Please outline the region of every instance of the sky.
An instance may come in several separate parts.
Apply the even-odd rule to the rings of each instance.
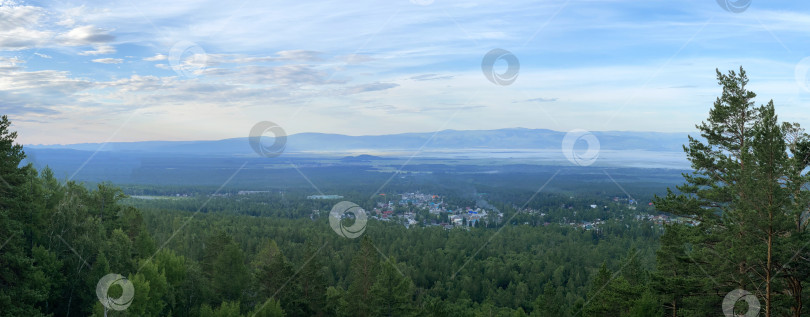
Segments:
[[[289,133],[314,132],[360,135],[524,127],[557,130],[690,132],[704,118],[721,90],[716,81],[715,68],[724,72],[744,66],[750,79],[749,88],[758,94],[757,104],[773,99],[781,120],[810,124],[810,1],[753,0],[649,1],[630,0],[468,1],[443,0],[273,1],[16,1],[0,0],[0,113],[9,116],[22,144],[59,144],[167,140],[212,140],[247,136],[258,121],[272,121]]]

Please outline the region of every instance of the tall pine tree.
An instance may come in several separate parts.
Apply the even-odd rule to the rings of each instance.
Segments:
[[[723,74],[717,71],[717,80],[724,90],[715,102],[708,119],[697,126],[704,141],[689,136],[689,146],[683,146],[694,172],[684,175],[686,183],[677,187],[679,194],[669,190],[665,197],[657,198],[655,204],[659,210],[693,218],[699,222],[695,235],[690,238],[690,251],[684,253],[697,270],[686,271],[682,279],[702,278],[712,283],[704,283],[703,291],[689,291],[692,295],[713,301],[704,314],[721,314],[720,300],[730,291],[739,288],[748,290],[764,301],[764,316],[781,315],[792,309],[795,316],[801,315],[801,294],[796,295],[793,304],[778,297],[791,292],[785,288],[785,281],[799,271],[782,274],[785,269],[807,265],[807,258],[795,257],[801,250],[797,237],[804,236],[805,226],[801,218],[808,206],[806,190],[801,188],[808,182],[806,153],[807,136],[796,124],[780,123],[775,113],[773,101],[758,107],[754,104],[755,93],[747,90],[748,77],[741,67],[739,73],[733,71]],[[677,246],[665,243],[680,243],[679,239],[664,236],[662,248],[677,250]],[[673,268],[659,261],[659,271],[669,273],[668,278],[673,278]],[[677,298],[686,295],[681,292],[666,299],[671,303],[677,303]],[[672,305],[672,315],[678,315],[678,305]],[[670,230],[664,235],[677,235],[677,231]]]
[[[26,190],[31,184],[29,176],[32,168],[30,164],[20,167],[21,161],[26,157],[21,145],[15,143],[17,133],[9,130],[11,123],[4,114],[0,119],[0,316],[38,316],[42,314],[36,305],[47,298],[47,282],[34,278],[40,274],[40,269],[36,267],[31,252],[31,247],[26,247],[31,237],[32,227],[25,225],[33,223],[33,216],[31,208],[33,199]]]

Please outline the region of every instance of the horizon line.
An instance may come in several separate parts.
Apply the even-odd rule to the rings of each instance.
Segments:
[[[398,135],[415,134],[421,134],[438,133],[447,131],[462,132],[487,131],[518,130],[549,131],[559,133],[567,133],[570,131],[563,131],[541,128],[510,127],[512,128],[484,129],[468,129],[464,130],[456,129],[447,129],[436,131],[412,132],[406,132],[382,134],[351,135],[347,134],[323,132],[302,132],[290,134],[286,134],[287,137],[305,134],[314,134],[356,137],[394,136]],[[97,144],[120,143],[133,143],[156,142],[210,142],[231,140],[240,139],[247,139],[251,136],[244,136],[242,137],[233,137],[218,139],[173,140],[149,140],[127,141],[91,142],[67,143],[35,144],[30,143],[26,144],[21,144],[23,147],[28,146],[58,146],[81,145]],[[668,134],[686,134],[695,133],[699,131],[688,132],[684,131],[673,132],[641,130],[595,130],[593,131],[585,130],[591,133],[645,133]]]

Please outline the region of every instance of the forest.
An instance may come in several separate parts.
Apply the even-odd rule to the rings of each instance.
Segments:
[[[721,91],[705,120],[695,126],[700,133],[685,140],[684,152],[693,167],[676,187],[651,189],[634,197],[647,203],[631,210],[611,201],[618,188],[550,191],[542,192],[491,187],[485,197],[507,220],[482,226],[447,229],[441,226],[407,228],[397,223],[370,219],[361,237],[354,239],[338,236],[327,223],[332,202],[307,201],[304,191],[289,190],[282,200],[275,193],[252,196],[216,196],[237,190],[206,187],[87,183],[60,180],[49,167],[37,168],[25,161],[26,154],[6,115],[0,122],[0,316],[567,316],[729,316],[736,314],[772,316],[810,316],[807,287],[810,282],[810,242],[807,231],[810,208],[810,138],[798,124],[779,121],[773,101],[756,106],[745,70],[716,73]],[[369,210],[384,200],[363,186],[341,190],[345,197]],[[660,213],[692,219],[694,224],[655,224],[634,219],[639,213]],[[141,200],[130,196],[180,193],[189,193],[188,199]],[[597,218],[606,222],[596,231],[564,225],[570,221],[593,221]],[[474,206],[477,198],[449,192],[447,200],[459,206]],[[544,211],[544,217],[522,213],[525,207]],[[594,204],[605,208],[564,208]],[[447,191],[447,183],[428,190]]]

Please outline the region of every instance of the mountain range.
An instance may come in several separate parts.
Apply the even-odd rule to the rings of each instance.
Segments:
[[[459,151],[524,150],[559,150],[566,132],[543,129],[508,128],[493,130],[443,130],[439,132],[357,136],[321,133],[300,133],[287,136],[285,153],[303,153],[318,154],[341,153],[378,153],[420,150],[424,152]],[[132,152],[213,156],[255,156],[247,137],[218,140],[186,141],[151,141],[131,142],[87,143],[63,145],[25,145],[31,149],[68,149],[86,151]],[[596,131],[592,133],[599,142],[601,150],[636,150],[662,152],[681,152],[683,146],[688,140],[686,133],[639,132],[621,131]]]

